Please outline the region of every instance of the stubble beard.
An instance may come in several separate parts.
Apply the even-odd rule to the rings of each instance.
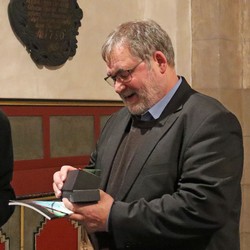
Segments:
[[[145,84],[143,88],[139,88],[141,89],[136,92],[139,98],[139,102],[135,104],[130,104],[130,103],[123,100],[124,104],[126,105],[129,110],[131,114],[136,115],[140,115],[146,112],[147,111],[162,98],[160,98],[161,94],[161,91],[159,87],[156,83],[152,83],[147,85]]]

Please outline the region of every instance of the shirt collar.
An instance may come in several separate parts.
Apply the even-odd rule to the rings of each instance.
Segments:
[[[153,106],[145,113],[141,116],[143,117],[148,111],[154,119],[158,119],[167,105],[170,101],[173,96],[179,87],[182,81],[182,77],[179,78],[179,79],[172,89],[158,102]]]

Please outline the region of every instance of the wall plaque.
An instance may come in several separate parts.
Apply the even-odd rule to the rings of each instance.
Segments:
[[[64,64],[69,58],[74,56],[76,52],[78,29],[80,26],[83,13],[76,0],[10,0],[8,11],[10,23],[14,32],[21,42],[26,48],[34,62],[39,65],[52,66],[58,66]]]

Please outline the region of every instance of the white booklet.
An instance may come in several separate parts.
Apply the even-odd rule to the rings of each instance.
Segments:
[[[71,210],[67,209],[62,201],[53,201],[33,200],[10,200],[9,205],[17,205],[27,207],[32,209],[36,211],[42,215],[49,220],[63,217],[69,215],[73,213]]]

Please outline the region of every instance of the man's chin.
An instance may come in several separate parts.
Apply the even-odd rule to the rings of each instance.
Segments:
[[[141,115],[147,111],[148,110],[143,107],[141,107],[137,105],[138,106],[132,105],[127,105],[125,102],[125,104],[127,107],[129,111],[132,115]]]

